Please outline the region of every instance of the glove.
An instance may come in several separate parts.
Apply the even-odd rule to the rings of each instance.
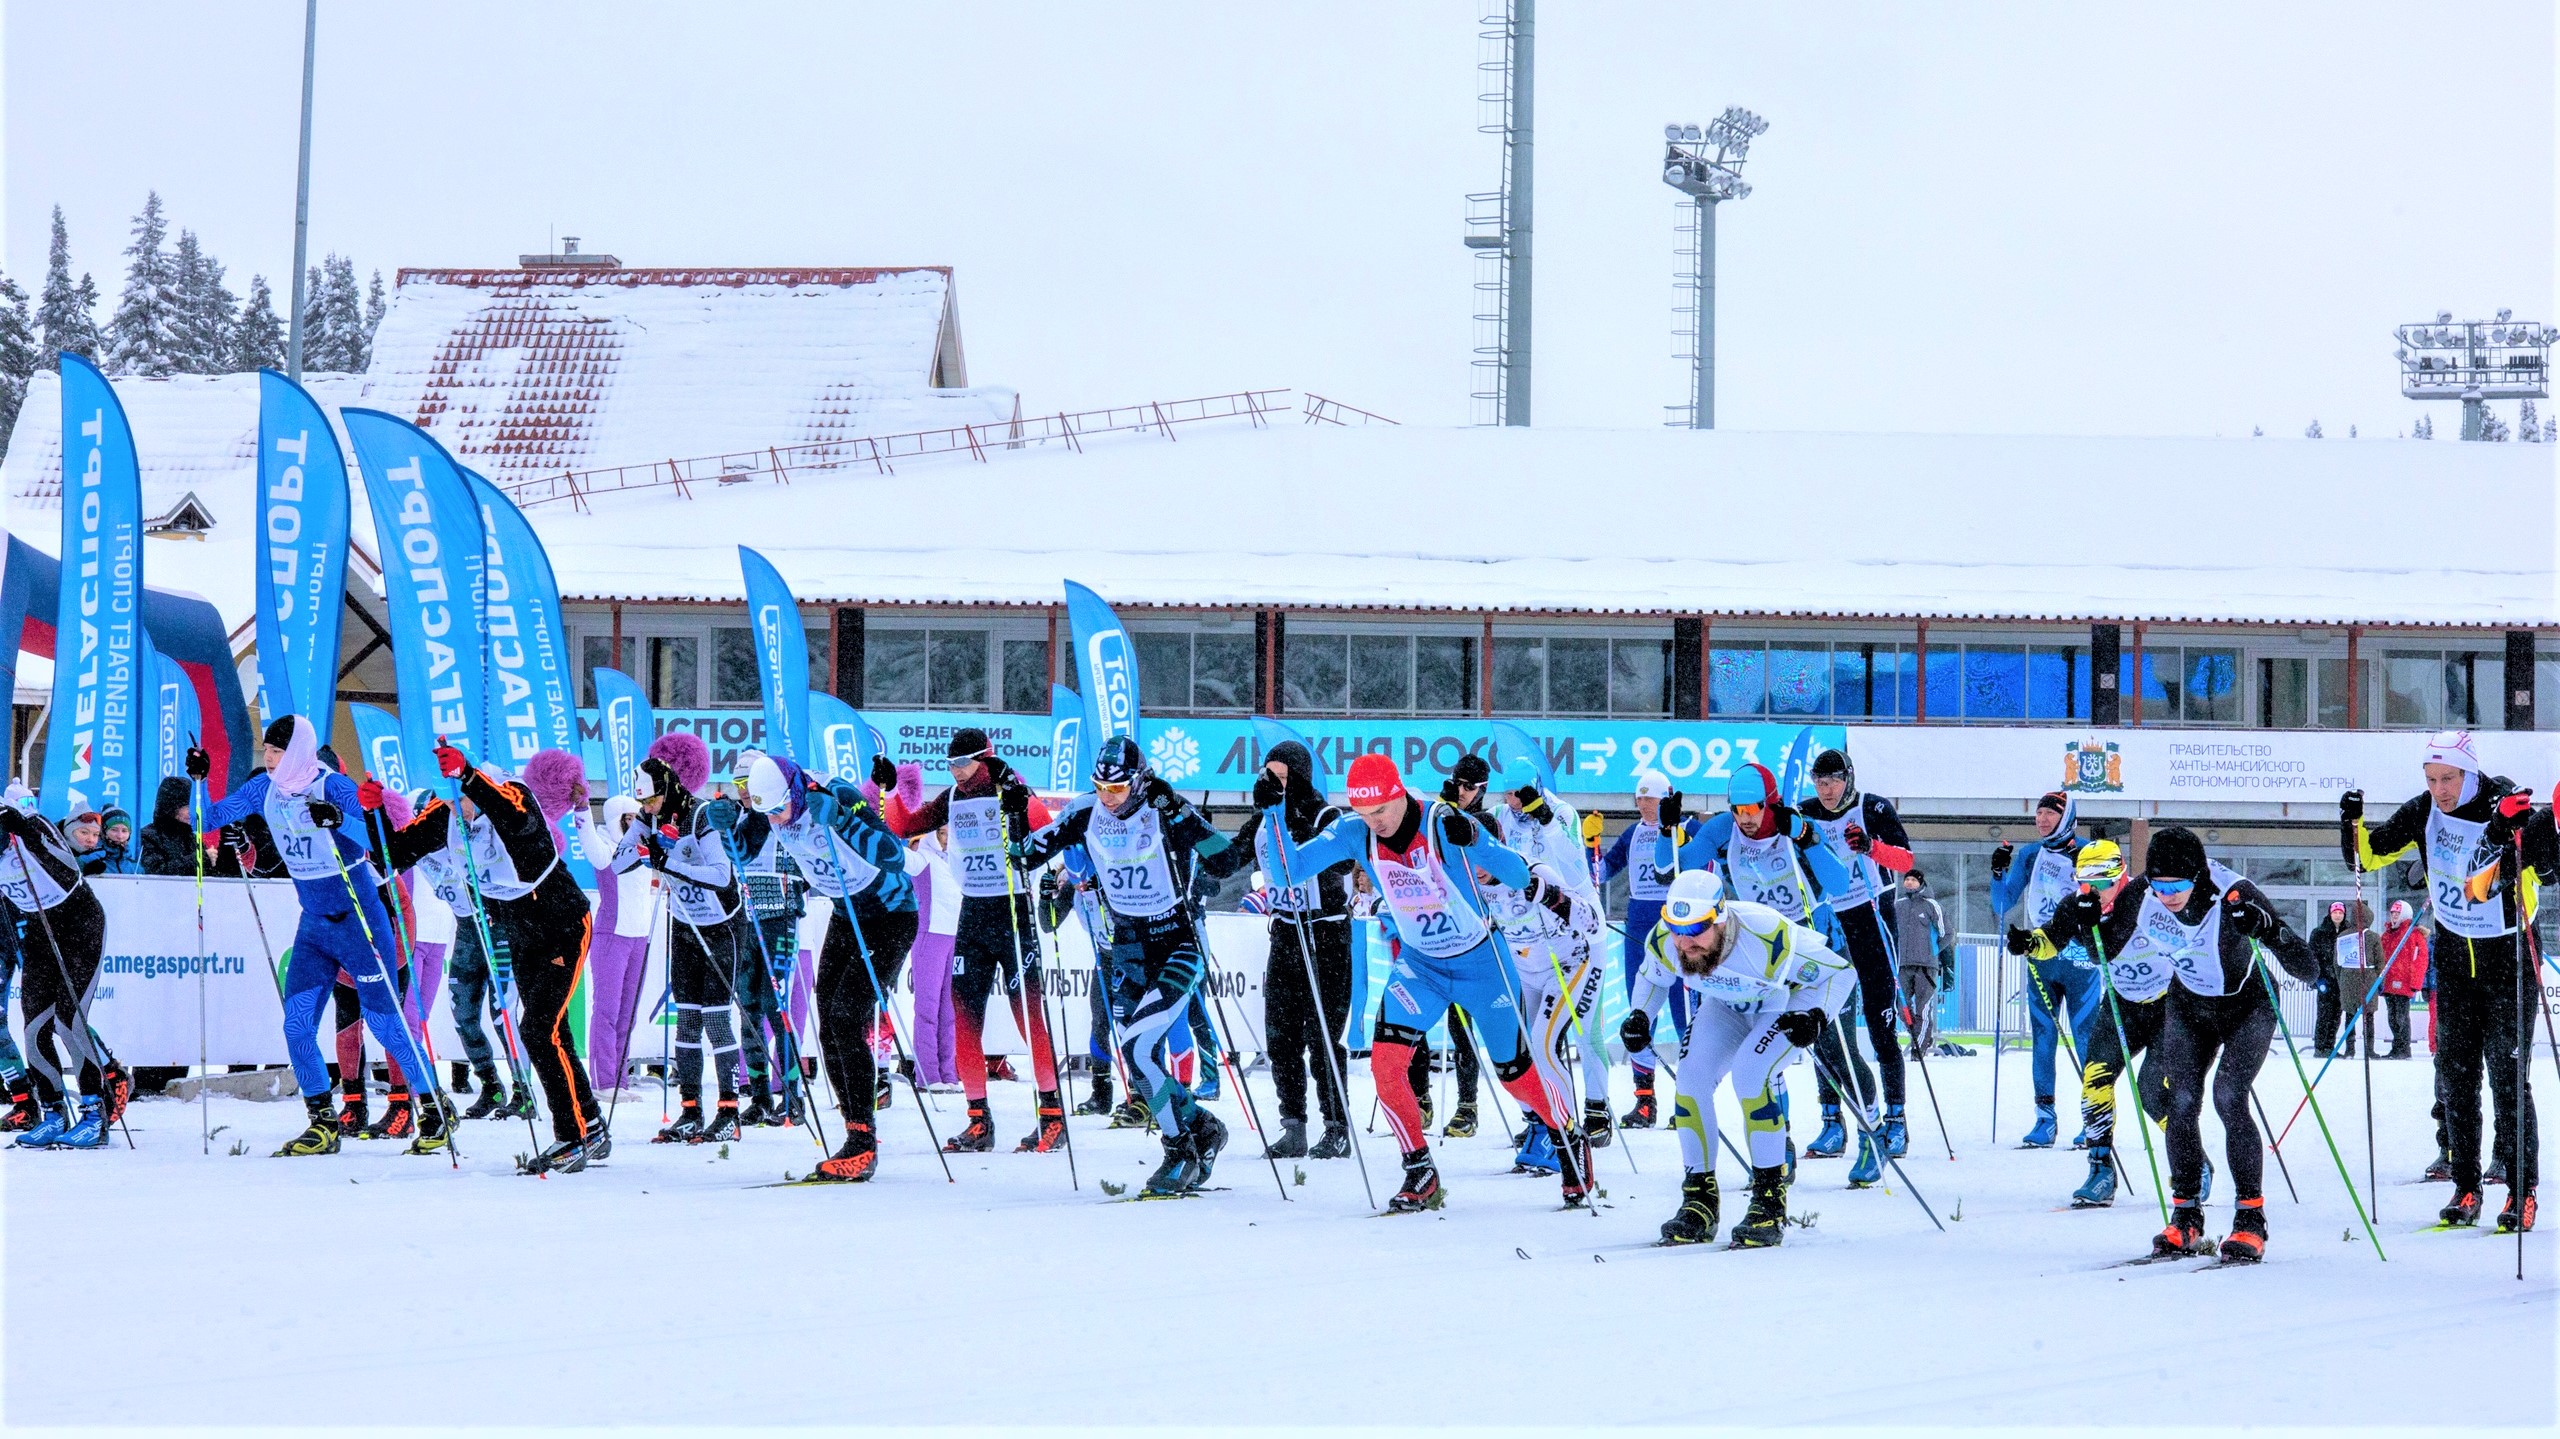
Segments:
[[[447,778],[457,778],[470,768],[469,759],[464,753],[446,743],[440,738],[433,752],[440,773]]]
[[[1451,847],[1465,848],[1475,843],[1477,836],[1477,827],[1469,816],[1462,811],[1451,809],[1442,812],[1441,831],[1445,843]]]
[[[1870,853],[1873,843],[1872,838],[1861,827],[1853,823],[1844,827],[1843,838],[1852,851],[1862,856]]]
[[[360,807],[368,811],[380,811],[384,806],[384,789],[378,780],[368,778],[358,786],[358,795]]]
[[[1165,818],[1170,819],[1179,808],[1181,802],[1178,793],[1160,776],[1150,774],[1147,783],[1147,802]]]
[[[211,762],[209,754],[201,748],[191,745],[187,751],[184,762],[185,772],[190,779],[200,781],[208,778],[211,771]]]
[[[2245,938],[2260,939],[2272,933],[2277,925],[2276,917],[2263,905],[2251,899],[2241,890],[2235,888],[2226,894],[2224,901],[2225,922]]]
[[[648,863],[652,866],[663,869],[666,861],[666,845],[679,837],[678,833],[671,824],[652,830],[643,830],[640,837],[640,845]]]
[[[886,755],[875,755],[871,763],[869,774],[875,786],[884,792],[894,790],[898,780],[897,767]]]
[[[2493,847],[2505,845],[2518,830],[2522,828],[2532,811],[2532,797],[2529,791],[2516,791],[2499,796],[2493,806],[2493,816],[2486,835]]]
[[[324,798],[315,798],[307,801],[307,812],[312,822],[320,827],[334,830],[342,824],[345,814],[336,804]]]
[[[2024,957],[2031,955],[2035,941],[2035,931],[2014,925],[2007,928],[2005,938],[2006,952],[2013,956]]]
[[[2064,936],[2075,938],[2092,931],[2102,917],[2103,907],[2096,895],[2088,893],[2076,893],[2061,902],[2047,926],[2048,936]]]
[[[1286,794],[1286,787],[1283,781],[1265,769],[1260,771],[1252,790],[1252,802],[1257,809],[1268,809],[1283,804]]]
[[[1058,873],[1054,870],[1044,870],[1039,881],[1039,898],[1044,907],[1055,908],[1058,896]]]
[[[1995,881],[2005,878],[2014,860],[2014,844],[2003,842],[1995,848],[1990,857],[1990,875]]]
[[[1533,881],[1529,897],[1535,902],[1544,906],[1561,921],[1570,922],[1572,915],[1571,895],[1560,888],[1549,884],[1542,878]]]
[[[1533,820],[1543,821],[1549,812],[1544,795],[1533,785],[1525,785],[1513,793],[1522,813]]]
[[[1581,838],[1585,845],[1596,845],[1602,836],[1604,829],[1604,822],[1597,812],[1583,815],[1581,823]]]
[[[1015,817],[1027,817],[1030,804],[1030,790],[1016,778],[1012,782],[1001,785],[999,790],[1000,806],[1005,815]]]
[[[1775,1029],[1797,1048],[1810,1048],[1820,1033],[1826,1018],[1821,1010],[1789,1011],[1781,1014],[1775,1022]]]
[[[1676,831],[1680,826],[1683,816],[1682,806],[1683,796],[1678,790],[1672,790],[1660,800],[1657,811],[1659,827],[1667,831]]]
[[[1642,1053],[1650,1049],[1652,1041],[1652,1023],[1650,1014],[1642,1010],[1631,1010],[1622,1021],[1620,1035],[1625,1051],[1631,1055]]]
[[[1458,785],[1453,777],[1444,780],[1438,796],[1443,802],[1454,806],[1461,803]]]
[[[2350,789],[2342,794],[2339,801],[2341,824],[2353,825],[2363,818],[2364,795],[2360,789]]]

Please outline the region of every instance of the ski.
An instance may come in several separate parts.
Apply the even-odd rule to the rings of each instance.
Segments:
[[[2217,1258],[2212,1262],[2202,1266],[2194,1272],[2204,1272],[2229,1268],[2246,1268],[2259,1266],[2263,1261],[2259,1259],[2241,1259]]]
[[[2182,1253],[2145,1255],[2100,1266],[2101,1271],[2129,1267],[2137,1267],[2168,1262],[2209,1258],[2209,1255]]]
[[[1103,1202],[1110,1203],[1156,1202],[1195,1198],[1211,1193],[1228,1192],[1228,1186],[1208,1186],[1166,1194],[1153,1194],[1140,1192],[1106,1198]]]

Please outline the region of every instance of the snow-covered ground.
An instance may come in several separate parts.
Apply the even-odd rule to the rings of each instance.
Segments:
[[[1791,1206],[1808,1223],[1775,1252],[1648,1248],[1677,1191],[1675,1140],[1658,1129],[1600,1157],[1608,1198],[1598,1215],[1557,1211],[1554,1180],[1511,1177],[1501,1130],[1439,1147],[1452,1197],[1440,1214],[1371,1220],[1351,1161],[1283,1163],[1284,1204],[1232,1098],[1218,1106],[1239,1135],[1207,1197],[1168,1204],[1106,1203],[1100,1181],[1132,1187],[1153,1164],[1153,1140],[1077,1120],[1078,1191],[1063,1156],[968,1156],[946,1185],[904,1090],[885,1120],[887,1163],[869,1186],[752,1190],[812,1164],[804,1132],[761,1129],[721,1153],[643,1143],[659,1118],[654,1090],[624,1103],[609,1166],[543,1181],[512,1176],[522,1125],[469,1124],[461,1173],[376,1141],[315,1161],[264,1157],[299,1126],[299,1106],[215,1100],[213,1157],[200,1156],[196,1108],[158,1099],[131,1109],[136,1152],[3,1154],[7,1425],[933,1424],[1040,1425],[2113,1425],[2554,1424],[2554,1237],[2532,1235],[2520,1284],[2512,1237],[2426,1230],[2446,1187],[2411,1182],[2431,1155],[2428,1063],[2375,1063],[2385,1265],[2366,1242],[2308,1113],[2285,1146],[2300,1203],[2269,1164],[2271,1251],[2260,1270],[2103,1267],[2143,1250],[2160,1219],[2139,1149],[2131,1157],[2139,1192],[2098,1213],[2062,1210],[2083,1157],[2012,1148],[2027,1123],[2025,1056],[2006,1058],[1998,1141],[1990,1137],[1990,1058],[1933,1063],[1959,1157],[1948,1161],[1914,1071],[1911,1176],[1951,1224],[1939,1235],[1904,1190],[1845,1191],[1843,1161],[1806,1161]],[[2363,1072],[2342,1062],[2319,1091],[2361,1186],[2364,1174]],[[2280,1124],[2301,1088],[2280,1054],[2260,1079],[2261,1100]],[[996,1085],[1000,1137],[1029,1128],[1029,1087]],[[1396,1172],[1384,1130],[1363,1139],[1382,1199]],[[1796,1069],[1796,1131],[1813,1133],[1810,1073]],[[1744,1202],[1727,1159],[1726,1223]],[[2227,1182],[2210,1215],[2228,1227]]]

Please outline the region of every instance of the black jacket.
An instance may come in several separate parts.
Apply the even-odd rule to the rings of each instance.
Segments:
[[[156,794],[153,816],[138,836],[140,866],[145,875],[195,875],[198,847],[190,812],[191,787],[188,781],[175,775],[162,778]]]

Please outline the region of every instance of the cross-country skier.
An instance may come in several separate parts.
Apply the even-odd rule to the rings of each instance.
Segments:
[[[2272,977],[2259,974],[2261,949],[2296,978],[2308,982],[2319,972],[2307,944],[2278,915],[2259,887],[2208,856],[2194,832],[2174,825],[2152,833],[2141,879],[2127,886],[2109,910],[2096,893],[2075,893],[2060,904],[2047,937],[2075,938],[2096,927],[2115,973],[2125,975],[2137,995],[2155,983],[2148,966],[2165,967],[2170,981],[2156,1057],[2165,1087],[2172,1215],[2169,1224],[2154,1240],[2154,1254],[2211,1254],[2201,1206],[2209,1173],[2200,1125],[2208,1069],[2213,1071],[2211,1099],[2224,1130],[2236,1206],[2231,1232],[2219,1247],[2223,1259],[2244,1262],[2261,1258],[2268,1238],[2261,1190],[2265,1141],[2251,1113],[2250,1090],[2280,1020],[2268,993]]]
[[[391,920],[381,905],[378,873],[368,847],[341,828],[359,806],[357,785],[320,762],[314,727],[302,716],[284,716],[271,723],[263,735],[265,770],[210,807],[201,822],[210,830],[259,819],[297,892],[300,916],[284,981],[284,1038],[311,1123],[276,1153],[280,1157],[337,1153],[341,1137],[330,1108],[329,1077],[317,1043],[320,1010],[342,969],[355,985],[367,1024],[386,1053],[430,1092],[435,1088],[422,1045],[405,1023]],[[451,1116],[437,1094],[422,1094],[410,1153],[433,1153],[446,1147]],[[184,761],[190,778],[201,782],[212,772],[209,754],[191,746]]]
[[[1825,895],[1859,982],[1859,1001],[1884,1095],[1886,1157],[1899,1157],[1908,1146],[1905,1122],[1905,1058],[1896,1037],[1897,968],[1890,941],[1895,876],[1914,867],[1908,836],[1891,801],[1858,790],[1853,765],[1842,750],[1825,749],[1810,766],[1815,795],[1800,808],[1845,876],[1836,886],[1826,884]],[[1817,1086],[1825,1103],[1835,1098],[1827,1082]]]
[[[393,869],[407,869],[432,852],[447,851],[463,864],[467,905],[477,899],[479,914],[457,911],[458,922],[476,926],[485,915],[501,1006],[509,987],[522,1001],[517,1033],[549,1108],[555,1142],[525,1162],[525,1173],[577,1172],[610,1156],[610,1136],[579,1056],[566,1010],[584,972],[592,917],[587,899],[571,875],[554,822],[569,804],[584,802],[584,765],[565,751],[544,750],[530,757],[523,780],[501,780],[472,762],[463,751],[440,741],[433,753],[440,773],[456,785],[457,799],[430,798],[408,824],[388,832],[386,858]],[[383,804],[382,788],[370,782],[359,793],[367,809]]]
[[[1656,864],[1666,873],[1713,869],[1730,897],[1759,904],[1816,931],[1837,954],[1843,942],[1828,896],[1851,887],[1851,875],[1825,844],[1815,824],[1783,800],[1777,778],[1766,766],[1753,762],[1738,766],[1727,782],[1728,809],[1698,822],[1683,818],[1683,797],[1674,791],[1661,802],[1666,828],[1657,846]],[[1816,1036],[1814,1047],[1832,1072],[1849,1076],[1864,1098],[1873,1098],[1874,1078],[1856,1044],[1844,1004],[1825,1006],[1833,1028]],[[1907,1144],[1907,1125],[1899,1106],[1890,1106],[1876,1127],[1886,1146],[1881,1153],[1861,1135],[1859,1156],[1847,1177],[1851,1186],[1864,1188],[1881,1181],[1883,1159],[1900,1156]],[[1844,1154],[1850,1129],[1843,1124],[1837,1094],[1822,1089],[1823,1127],[1804,1153],[1814,1159]],[[1675,856],[1671,850],[1671,834],[1685,835]],[[1865,1111],[1872,1121],[1879,1118],[1869,1104]]]
[[[1563,1060],[1568,1047],[1579,1045],[1583,1135],[1592,1146],[1605,1147],[1612,1139],[1612,1114],[1608,1097],[1608,1058],[1605,1037],[1597,1033],[1603,972],[1596,946],[1602,923],[1600,901],[1582,851],[1579,813],[1559,796],[1545,790],[1525,758],[1506,762],[1504,805],[1497,818],[1497,837],[1529,863],[1533,876],[1570,899],[1561,912],[1506,886],[1486,886],[1520,976],[1533,1054],[1561,1103],[1575,1091]]]
[[[2480,1085],[2484,1069],[2497,1111],[2493,1155],[2506,1161],[2508,1197],[2496,1220],[2500,1230],[2531,1229],[2535,1218],[2539,1146],[2529,1081],[2521,1094],[2514,1063],[2520,1022],[2528,1045],[2533,1015],[2519,1012],[2519,964],[2528,964],[2516,928],[2519,909],[2530,923],[2536,887],[2560,878],[2560,846],[2550,809],[2535,810],[2530,796],[2505,779],[2484,773],[2469,731],[2430,735],[2423,757],[2425,791],[2404,802],[2381,824],[2367,828],[2361,790],[2348,790],[2340,800],[2342,853],[2351,866],[2375,871],[2422,849],[2434,919],[2435,1005],[2442,1009],[2437,1062],[2455,1195],[2440,1213],[2446,1225],[2475,1225],[2482,1205]],[[2503,852],[2515,844],[2524,893],[2512,894],[2501,868]]]
[[[2037,1118],[2022,1147],[2049,1148],[2058,1138],[2056,1095],[2057,1010],[2069,1022],[2072,1048],[2085,1067],[2097,1028],[2105,1027],[2101,1009],[2104,993],[2095,962],[2084,944],[2076,939],[2047,958],[2027,957],[2026,991],[2032,1042],[2031,1070]],[[2035,810],[2039,839],[2024,857],[2008,842],[1995,847],[1991,860],[1990,904],[1994,915],[2004,916],[2023,901],[2022,929],[2046,928],[2057,906],[2077,891],[2076,857],[2084,843],[2078,832],[2075,798],[2059,790],[2041,795]],[[2093,1140],[2084,1127],[2081,1143]]]
[[[105,1145],[110,1117],[103,1075],[108,1060],[88,1022],[105,935],[105,914],[68,840],[50,820],[12,805],[0,805],[0,894],[7,900],[0,921],[15,927],[19,938],[20,1006],[26,1040],[27,1079],[39,1117],[15,1141],[20,1148],[98,1148]],[[328,1112],[324,1072],[319,1113]],[[71,1073],[66,1081],[62,1049],[68,1051]],[[79,1096],[76,1110],[66,1091],[74,1086]]]
[[[819,1164],[816,1174],[827,1179],[858,1182],[870,1179],[877,1165],[874,1112],[878,1075],[869,1038],[886,989],[894,989],[915,939],[918,915],[914,890],[905,871],[903,846],[856,784],[843,779],[824,782],[789,760],[764,756],[753,762],[746,789],[749,806],[769,821],[774,842],[793,860],[811,891],[831,906],[814,985],[822,1056],[845,1123],[845,1138],[834,1155]]]
[[[679,1116],[654,1137],[657,1143],[724,1142],[742,1135],[736,1078],[738,1041],[732,1026],[733,990],[742,948],[748,945],[738,884],[724,841],[708,819],[696,793],[709,776],[709,753],[699,736],[671,729],[653,741],[633,780],[634,794],[644,817],[624,834],[611,865],[618,874],[643,865],[658,872],[666,888],[671,916],[670,987],[676,1014],[675,1061],[680,1104]],[[707,1122],[701,1105],[706,1045],[719,1100]]]
[[[1720,1200],[1715,1157],[1716,1089],[1728,1081],[1744,1118],[1753,1185],[1750,1207],[1732,1232],[1731,1247],[1766,1247],[1781,1244],[1789,1176],[1783,1068],[1796,1048],[1811,1047],[1829,1024],[1830,1010],[1846,1002],[1852,982],[1850,967],[1814,930],[1761,903],[1725,899],[1724,886],[1714,872],[1684,870],[1671,884],[1661,920],[1646,940],[1637,998],[1648,1002],[1631,1008],[1621,1035],[1631,1052],[1651,1046],[1651,1001],[1676,982],[1694,993],[1691,1028],[1677,1058],[1673,1127],[1678,1135],[1685,1168],[1681,1206],[1660,1228],[1664,1244],[1708,1243],[1719,1225]]]
[[[481,1092],[461,1118],[513,1120],[535,1113],[530,1077],[518,1071],[512,1097],[497,1065],[488,1025],[503,1025],[503,1001],[495,991],[489,957],[484,949],[472,900],[467,866],[460,850],[446,846],[420,852],[412,873],[424,878],[431,898],[449,912],[452,931],[442,958],[453,1024]],[[395,828],[409,823],[436,797],[422,788],[408,798],[406,817],[394,813],[389,791],[382,793],[381,812]],[[359,785],[359,798],[370,807],[371,789]]]
[[[986,1008],[1000,982],[1029,1050],[1036,1082],[1035,1127],[1016,1147],[1016,1152],[1053,1152],[1065,1146],[1065,1115],[1042,997],[1039,939],[1031,887],[1006,858],[1008,845],[1051,822],[1047,807],[999,755],[982,729],[970,727],[957,730],[945,748],[952,784],[914,808],[899,796],[900,772],[885,756],[875,758],[872,778],[884,797],[884,816],[897,834],[912,839],[948,824],[962,898],[954,951],[953,996],[957,1013],[957,1061],[968,1102],[969,1124],[945,1143],[946,1152],[987,1152],[995,1146],[983,1037]]]
[[[2106,1207],[2114,1202],[2119,1176],[2114,1136],[2116,1081],[2139,1055],[2150,1060],[2135,1072],[2134,1088],[2139,1108],[2136,1122],[2166,1122],[2169,1094],[2159,1056],[2172,972],[2166,956],[2178,936],[2174,917],[2143,880],[2130,880],[2119,845],[2098,839],[2077,848],[2072,895],[2094,898],[2099,918],[2113,913],[2130,883],[2142,886],[2132,902],[2148,909],[2122,952],[2102,934],[2107,964],[2099,976],[2101,1008],[2084,1039],[2081,1092],[2082,1126],[2089,1153],[2089,1172],[2071,1198],[2074,1208]],[[2009,952],[2029,961],[2048,960],[2072,946],[2088,947],[2092,911],[2067,895],[2056,900],[2043,926],[2010,926],[2005,938]],[[2195,1196],[2200,1203],[2210,1198],[2211,1164],[2207,1161]]]
[[[1352,763],[1344,791],[1355,817],[1338,820],[1309,841],[1292,845],[1285,859],[1290,873],[1317,872],[1349,858],[1370,877],[1401,941],[1386,989],[1372,1057],[1372,1075],[1400,1143],[1405,1174],[1389,1210],[1406,1213],[1440,1206],[1444,1191],[1428,1146],[1407,1066],[1429,1023],[1453,1003],[1467,1010],[1500,1082],[1559,1136],[1560,1184],[1568,1206],[1582,1205],[1589,1187],[1590,1149],[1537,1074],[1522,1030],[1512,962],[1487,920],[1481,880],[1512,885],[1562,916],[1571,910],[1571,896],[1532,877],[1521,856],[1493,841],[1473,819],[1445,804],[1425,805],[1410,798],[1391,759],[1366,753]]]
[[[1344,815],[1324,798],[1311,754],[1294,739],[1270,746],[1254,787],[1255,814],[1233,837],[1258,857],[1270,904],[1269,943],[1263,998],[1273,1080],[1278,1093],[1282,1134],[1269,1148],[1276,1157],[1340,1158],[1350,1153],[1347,1105],[1336,1081],[1348,1079],[1348,1057],[1343,1041],[1349,1014],[1352,964],[1347,899],[1348,863],[1313,874],[1282,871],[1273,833],[1274,814],[1292,843],[1305,843]],[[1313,1080],[1325,1128],[1312,1148],[1305,1139],[1309,1078]]]
[[[1116,734],[1101,741],[1092,769],[1093,794],[1074,799],[1057,819],[1011,847],[1012,860],[1025,869],[1037,868],[1072,846],[1082,846],[1095,871],[1100,898],[1113,918],[1114,1003],[1122,1060],[1133,1090],[1141,1090],[1162,1134],[1163,1161],[1144,1186],[1145,1194],[1162,1198],[1198,1190],[1206,1182],[1228,1135],[1221,1121],[1198,1106],[1190,1088],[1171,1074],[1164,1057],[1166,1032],[1182,1022],[1206,969],[1205,949],[1181,878],[1198,869],[1232,872],[1250,852],[1231,849],[1229,840],[1149,769],[1133,740]]]
[[[791,1037],[782,1006],[782,988],[798,965],[798,923],[806,907],[799,894],[803,880],[773,837],[769,819],[744,800],[752,765],[766,757],[754,750],[743,750],[730,785],[718,787],[703,803],[707,823],[726,840],[743,901],[737,971],[732,977],[745,1073],[743,1126],[781,1126],[805,1117],[794,1113]]]
[[[1657,842],[1666,830],[1659,813],[1662,800],[1673,792],[1668,778],[1648,768],[1634,777],[1634,801],[1638,819],[1624,828],[1603,854],[1595,881],[1603,888],[1621,872],[1627,875],[1626,899],[1620,916],[1623,986],[1631,997],[1641,962],[1641,948],[1658,920],[1673,872],[1657,863]],[[1626,1128],[1651,1128],[1658,1122],[1653,1057],[1650,1051],[1642,1055],[1631,1054],[1635,1104],[1618,1122]],[[1672,996],[1674,1032],[1686,1033],[1687,990],[1678,988]]]

